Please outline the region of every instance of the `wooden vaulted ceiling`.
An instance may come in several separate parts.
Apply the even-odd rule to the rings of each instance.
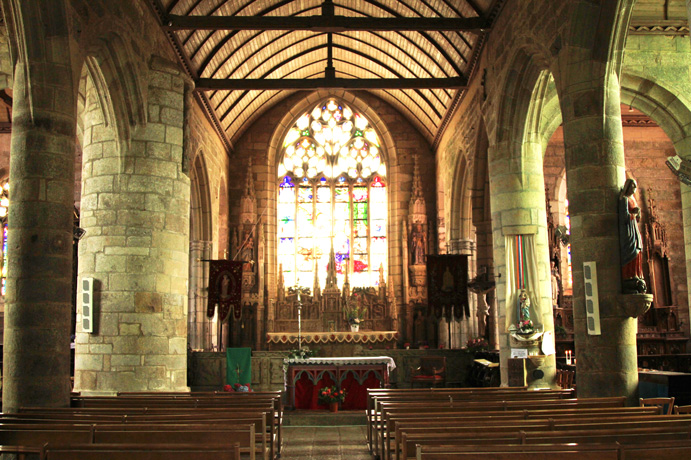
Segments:
[[[367,90],[391,104],[407,117],[432,144],[437,138],[472,73],[482,41],[502,0],[150,0],[153,7],[186,69],[195,82],[198,96],[230,148],[253,121],[273,104],[300,89],[321,88],[342,88]]]

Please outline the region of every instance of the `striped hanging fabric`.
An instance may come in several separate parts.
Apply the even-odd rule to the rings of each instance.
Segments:
[[[517,292],[526,287],[526,275],[527,271],[524,244],[524,235],[515,235],[514,257],[515,283],[515,290]]]

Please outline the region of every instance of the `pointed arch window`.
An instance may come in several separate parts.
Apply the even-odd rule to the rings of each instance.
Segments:
[[[311,112],[303,114],[285,136],[282,155],[277,170],[279,185],[277,209],[278,223],[278,262],[282,268],[285,286],[313,286],[316,271],[321,287],[325,283],[330,252],[333,246],[339,287],[343,284],[347,269],[351,286],[376,286],[379,281],[379,268],[383,267],[385,277],[388,270],[386,165],[380,150],[379,137],[366,118],[341,102],[331,99],[314,107]]]

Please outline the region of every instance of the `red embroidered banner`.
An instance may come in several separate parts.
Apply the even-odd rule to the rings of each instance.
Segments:
[[[219,304],[219,319],[226,320],[232,306],[235,309],[239,309],[241,304],[242,284],[242,261],[210,260],[209,283],[209,290],[207,312],[207,316],[211,318],[214,314],[216,304]]]

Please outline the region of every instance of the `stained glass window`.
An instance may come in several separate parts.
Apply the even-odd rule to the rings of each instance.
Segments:
[[[338,282],[341,287],[347,270],[351,286],[377,286],[379,281],[379,267],[388,270],[386,165],[381,155],[378,136],[365,117],[332,98],[299,117],[284,139],[283,154],[278,166],[279,187],[278,196],[278,261],[282,267],[285,285],[312,287],[316,268],[322,288],[326,280],[330,250],[334,249]]]

